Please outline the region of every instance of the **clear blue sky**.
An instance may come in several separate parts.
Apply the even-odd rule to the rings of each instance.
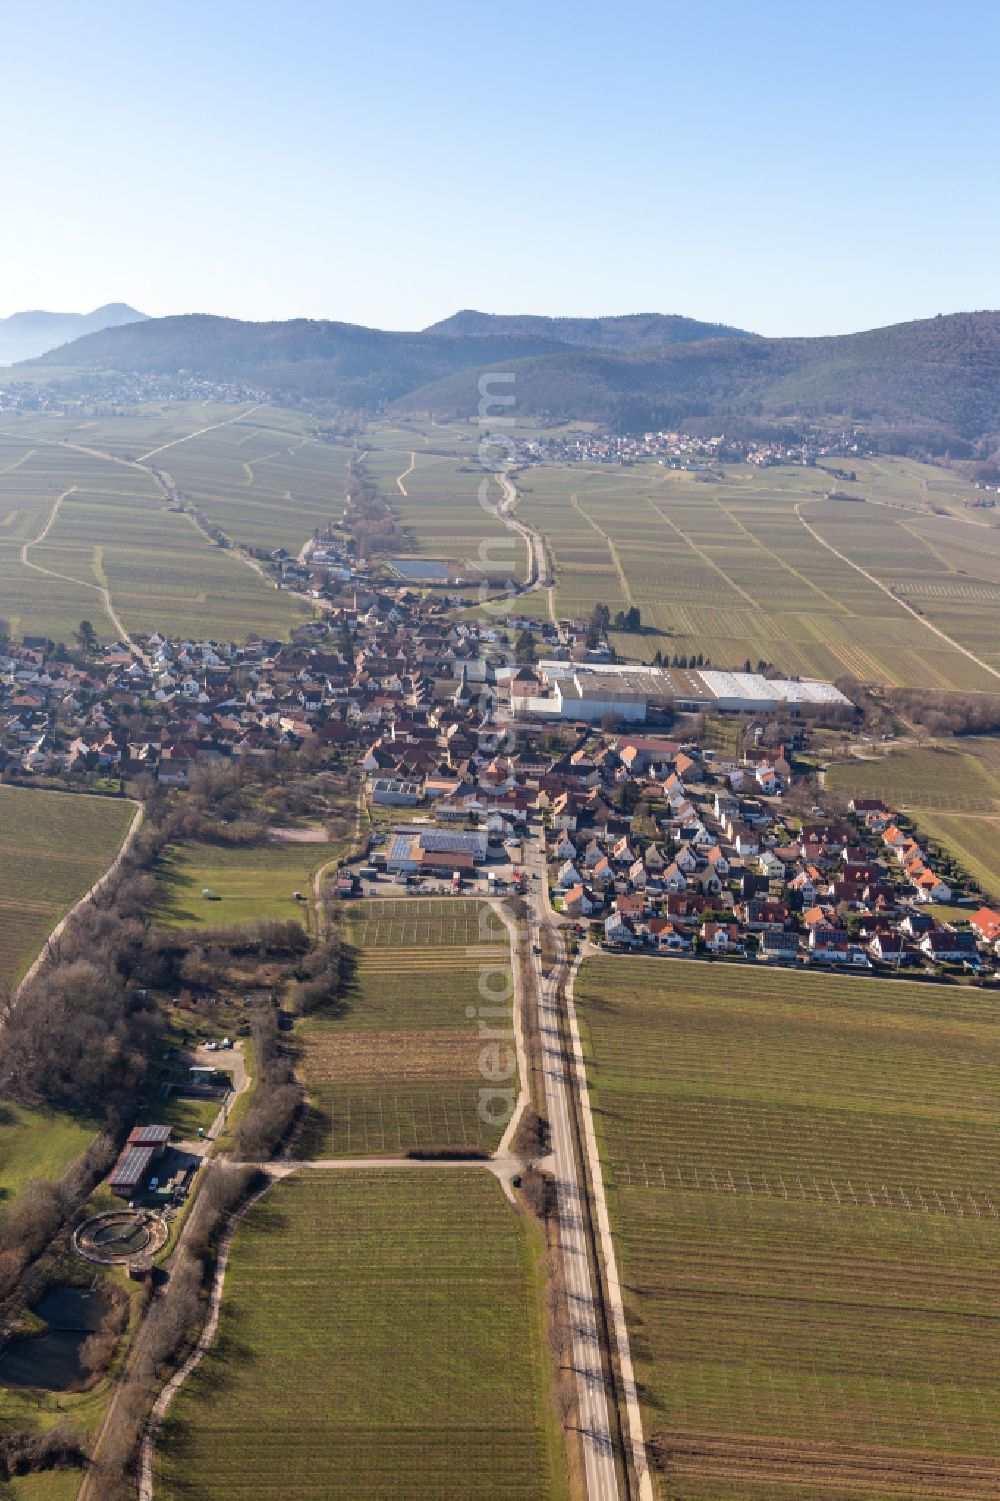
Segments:
[[[994,99],[1000,8],[994,3],[864,0],[713,0],[642,3],[342,4],[337,0],[207,0],[154,5],[114,0],[35,0],[3,7],[0,314],[31,307],[83,310],[119,298],[155,314],[205,310],[248,318],[330,317],[397,328],[422,326],[459,308],[577,315],[653,310],[727,321],[770,334],[839,332],[962,308],[1000,307],[1000,123]]]

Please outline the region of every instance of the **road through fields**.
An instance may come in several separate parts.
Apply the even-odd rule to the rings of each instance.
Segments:
[[[613,1392],[609,1389],[602,1358],[597,1302],[598,1270],[593,1264],[586,1219],[585,1189],[580,1180],[572,1116],[574,1085],[564,1048],[560,1012],[560,985],[566,973],[565,959],[561,956],[546,977],[540,957],[542,926],[551,924],[546,902],[546,875],[544,847],[531,842],[527,846],[525,864],[531,886],[530,924],[537,994],[547,1116],[551,1132],[556,1183],[560,1250],[573,1330],[573,1357],[576,1370],[581,1434],[588,1501],[618,1501],[623,1496],[612,1419]],[[628,1360],[622,1371],[632,1397],[629,1412],[639,1484],[639,1501],[653,1501],[641,1440],[641,1427]],[[628,1353],[623,1315],[616,1333],[620,1352]],[[600,1181],[595,1145],[589,1164],[592,1181]],[[640,1441],[636,1450],[632,1405]],[[589,1100],[583,1100],[585,1113],[589,1114]]]

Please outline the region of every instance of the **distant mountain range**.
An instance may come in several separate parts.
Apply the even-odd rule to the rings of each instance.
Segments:
[[[439,415],[470,415],[478,408],[480,374],[502,368],[516,372],[516,410],[520,415],[596,421],[632,430],[653,426],[720,427],[730,431],[844,421],[874,428],[901,451],[920,446],[966,454],[994,447],[1000,435],[1000,312],[960,313],[832,338],[768,339],[722,325],[658,313],[593,319],[493,315],[467,310],[420,332],[391,332],[327,321],[252,323],[198,314],[130,323],[86,335],[35,364],[103,371],[169,374],[184,369],[215,379],[238,379],[281,395],[327,399],[349,409],[373,411],[387,407]]]
[[[145,320],[146,315],[123,303],[110,303],[87,314],[51,312],[40,310],[18,312],[0,320],[0,364],[9,364],[38,356],[85,335],[112,327]]]
[[[705,322],[682,316],[651,313],[588,318],[552,317],[533,315],[496,315],[470,310],[463,310],[425,330],[425,334],[455,337],[508,337],[535,338],[563,348],[569,346],[623,351],[685,343],[714,338],[757,338],[754,334],[724,324]]]

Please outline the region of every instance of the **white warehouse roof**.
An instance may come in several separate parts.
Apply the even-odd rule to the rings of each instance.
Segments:
[[[699,674],[713,696],[720,701],[731,700],[754,701],[761,704],[785,702],[850,705],[850,701],[832,683],[816,680],[769,679],[758,673],[733,672],[699,668]]]

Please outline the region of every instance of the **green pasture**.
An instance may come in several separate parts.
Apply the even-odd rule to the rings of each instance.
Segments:
[[[492,1177],[481,1168],[366,1172],[304,1172],[279,1184],[253,1209],[239,1232],[229,1264],[219,1337],[172,1406],[157,1452],[156,1501],[237,1501],[312,1495],[371,1501],[525,1501],[564,1496],[564,1461],[549,1406],[534,1247]]]
[[[259,920],[296,918],[307,925],[311,911],[312,879],[315,872],[337,854],[331,844],[268,841],[250,845],[227,846],[191,840],[173,848],[162,862],[158,877],[161,897],[156,919],[170,926],[216,927]],[[301,891],[304,901],[296,901],[294,891]],[[207,888],[213,896],[201,895]]]

